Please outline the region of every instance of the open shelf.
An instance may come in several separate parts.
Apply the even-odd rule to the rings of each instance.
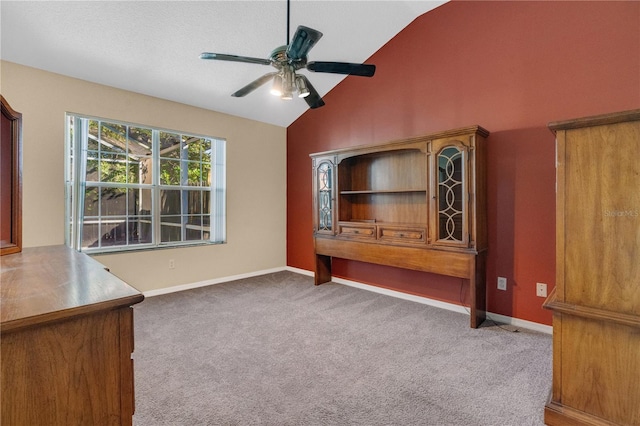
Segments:
[[[368,194],[383,194],[387,193],[391,194],[396,193],[426,193],[428,189],[406,189],[396,189],[374,190],[341,190],[339,195],[347,195]]]

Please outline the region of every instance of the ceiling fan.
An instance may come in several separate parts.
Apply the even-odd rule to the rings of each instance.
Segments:
[[[290,0],[287,0],[287,44],[274,49],[267,59],[224,54],[205,52],[200,55],[200,59],[240,62],[272,66],[278,70],[266,74],[233,93],[232,97],[243,97],[269,81],[273,82],[271,93],[286,100],[292,99],[294,91],[304,99],[312,109],[326,105],[305,75],[296,73],[301,69],[306,69],[313,72],[330,73],[368,77],[372,77],[375,72],[375,65],[340,62],[331,62],[307,61],[307,55],[323,34],[317,30],[299,25],[290,43],[289,40]]]

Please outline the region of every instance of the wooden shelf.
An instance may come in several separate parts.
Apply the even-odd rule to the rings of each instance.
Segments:
[[[340,193],[342,195],[347,195],[368,194],[382,194],[405,193],[426,193],[428,189],[391,189],[387,190],[341,190]]]

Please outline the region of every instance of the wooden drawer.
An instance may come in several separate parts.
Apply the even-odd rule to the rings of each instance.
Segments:
[[[376,229],[375,225],[369,224],[347,223],[339,223],[339,236],[344,237],[353,238],[376,239]]]
[[[378,239],[382,241],[410,243],[424,243],[426,240],[426,230],[423,228],[390,227],[380,226],[378,229]]]

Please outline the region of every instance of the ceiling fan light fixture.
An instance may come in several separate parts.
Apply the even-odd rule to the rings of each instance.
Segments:
[[[296,77],[295,81],[298,92],[298,97],[303,98],[309,95],[310,93],[309,89],[305,80],[302,76],[296,76]]]
[[[273,84],[270,93],[275,96],[283,96],[283,80],[281,76],[279,75],[275,75],[273,79]]]
[[[286,100],[291,100],[293,99],[292,92],[284,92],[281,97],[281,99]]]

